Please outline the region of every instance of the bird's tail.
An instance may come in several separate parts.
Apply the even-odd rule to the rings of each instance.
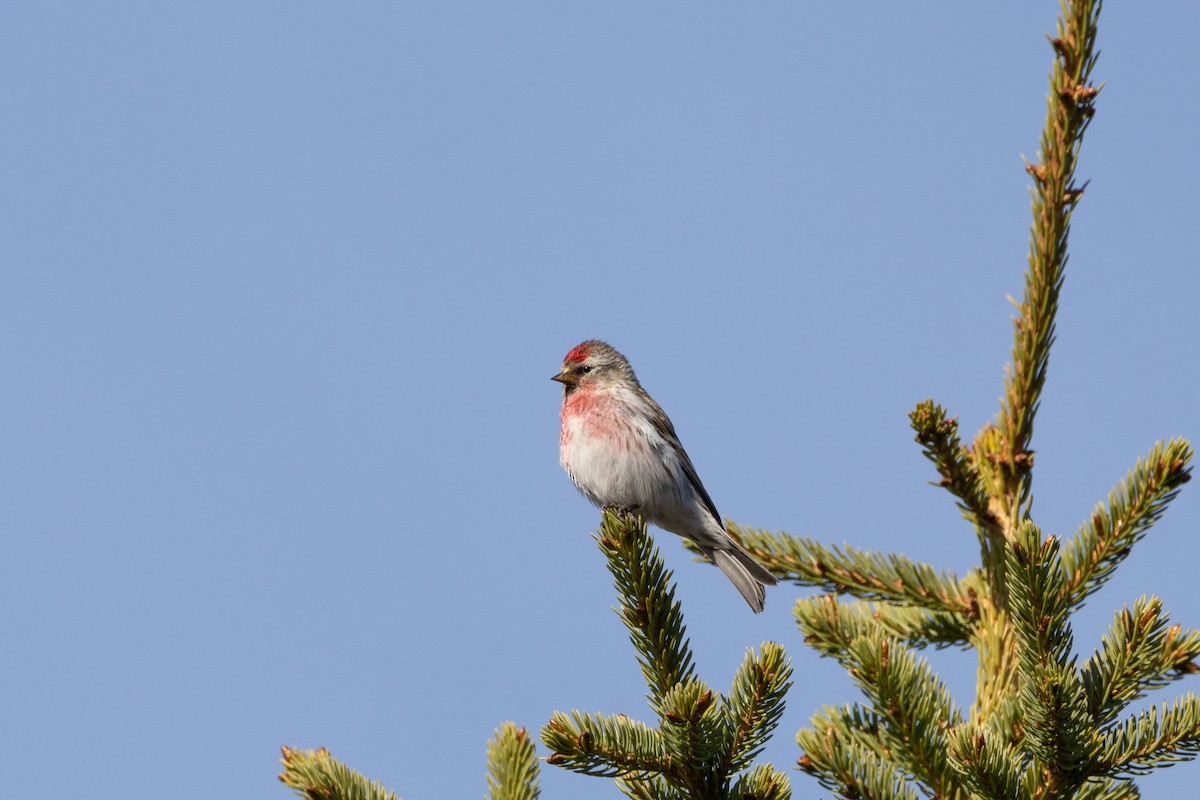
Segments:
[[[706,553],[736,587],[755,613],[761,612],[765,604],[765,586],[778,584],[776,578],[735,542],[729,540],[728,545],[720,548],[702,548]]]

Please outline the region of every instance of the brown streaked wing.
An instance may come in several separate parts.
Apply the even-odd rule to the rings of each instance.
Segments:
[[[683,448],[670,420],[654,399],[646,395],[646,399],[657,413],[652,416],[653,424],[658,431],[673,447],[688,480],[718,525],[724,530],[724,525],[714,503],[701,482],[689,456]]]

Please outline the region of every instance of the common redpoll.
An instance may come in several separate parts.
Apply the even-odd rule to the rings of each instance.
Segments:
[[[639,514],[645,521],[693,541],[727,576],[755,612],[763,611],[766,585],[776,585],[776,579],[731,538],[682,445],[669,418],[641,386],[626,358],[605,342],[589,339],[567,353],[559,373],[551,378],[565,385],[561,411],[560,462],[578,489],[597,507],[622,509]]]

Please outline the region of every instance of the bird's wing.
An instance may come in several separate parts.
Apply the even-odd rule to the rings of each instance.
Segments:
[[[671,422],[656,401],[647,395],[646,399],[658,413],[651,416],[654,426],[663,439],[672,446],[681,465],[688,482],[721,529],[725,527],[715,505],[703,485],[687,453],[683,448]]]

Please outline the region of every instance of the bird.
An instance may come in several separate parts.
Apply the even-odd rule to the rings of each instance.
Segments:
[[[610,344],[591,338],[567,352],[559,373],[550,378],[564,385],[560,419],[560,463],[579,491],[596,506],[638,513],[644,521],[694,542],[725,574],[756,614],[765,606],[765,586],[777,584],[775,577],[752,557],[729,534],[681,442],[669,417],[642,387],[627,359]]]

